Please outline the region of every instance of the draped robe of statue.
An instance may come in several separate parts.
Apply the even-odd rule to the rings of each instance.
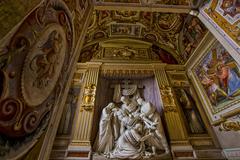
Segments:
[[[106,154],[113,150],[114,144],[114,123],[112,123],[114,118],[113,112],[112,108],[114,108],[114,104],[113,103],[109,103],[102,111],[102,113],[99,126],[99,132],[96,140],[95,147],[96,151],[97,151],[100,153],[104,153]]]
[[[151,136],[149,135],[142,136],[141,134],[142,130],[142,125],[138,123],[133,128],[129,129],[126,130],[119,138],[113,151],[110,156],[110,158],[129,159],[134,159],[138,158],[142,156],[145,150],[144,145],[144,140],[145,140]]]
[[[146,142],[147,145],[151,146],[155,146],[157,148],[155,149],[166,150],[164,151],[168,150],[168,146],[167,143],[163,130],[161,123],[161,119],[158,113],[155,112],[148,116],[148,118],[152,121],[158,123],[156,126],[156,128],[154,132],[154,136],[150,137]]]
[[[161,119],[159,114],[156,110],[155,107],[153,107],[151,103],[143,101],[140,97],[137,101],[141,106],[141,116],[145,124],[145,128],[146,132],[153,132],[154,134],[154,135],[147,139],[145,144],[152,147],[153,153],[154,154],[156,154],[156,150],[165,150],[166,153],[170,152],[169,151],[167,141],[164,133],[162,124]]]
[[[123,113],[123,117],[120,119],[124,127],[129,128],[129,126],[133,126],[137,121],[138,120],[137,117],[139,114],[139,112],[140,110],[136,101],[135,102],[132,100],[124,96],[121,97],[121,101],[123,104],[121,106],[121,110]]]

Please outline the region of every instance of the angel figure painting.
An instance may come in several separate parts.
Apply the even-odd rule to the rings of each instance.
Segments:
[[[212,109],[214,113],[220,111],[240,99],[240,71],[239,73],[240,66],[231,56],[226,50],[220,43],[216,43],[202,60],[195,68],[195,72],[209,100],[213,107]]]

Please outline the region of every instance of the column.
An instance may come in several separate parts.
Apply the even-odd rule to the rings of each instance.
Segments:
[[[180,113],[180,110],[177,105],[170,85],[165,70],[166,65],[162,64],[156,65],[158,64],[154,64],[153,66],[154,68],[155,78],[157,82],[158,86],[160,90],[161,99],[163,106],[164,116],[167,127],[167,130],[169,135],[171,150],[172,154],[175,159],[182,158],[193,158],[194,156],[193,148],[192,147],[188,141],[187,138],[188,137],[184,123]]]
[[[90,62],[85,64],[86,65],[82,67],[86,69],[84,80],[84,85],[80,93],[78,103],[77,109],[75,115],[75,119],[73,125],[73,130],[71,143],[68,149],[68,153],[67,155],[68,159],[90,159],[91,153],[91,134],[93,119],[96,90],[98,81],[99,70],[102,63],[98,63]]]

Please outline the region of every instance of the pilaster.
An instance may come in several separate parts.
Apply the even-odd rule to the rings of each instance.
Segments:
[[[163,104],[164,116],[165,119],[168,132],[170,141],[171,151],[173,155],[173,157],[177,159],[180,158],[194,158],[195,156],[192,146],[190,144],[187,139],[187,134],[185,126],[180,114],[180,111],[175,101],[172,89],[168,80],[167,75],[165,71],[165,65],[160,64],[162,65],[153,65],[156,80],[160,91],[162,104]]]
[[[98,63],[90,62],[83,65],[82,64],[82,69],[85,70],[84,79],[84,84],[80,93],[78,103],[77,110],[75,114],[75,122],[74,127],[75,125],[72,135],[72,140],[70,145],[68,149],[68,159],[90,159],[91,153],[91,134],[93,119],[94,109],[95,97],[96,89],[98,81],[99,70],[102,63]]]

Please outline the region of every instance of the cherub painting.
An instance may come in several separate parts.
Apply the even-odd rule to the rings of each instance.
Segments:
[[[182,40],[183,44],[182,58],[183,58],[185,62],[191,55],[193,53],[197,46],[203,38],[206,33],[206,28],[201,22],[199,19],[193,16],[190,16],[186,19],[185,24],[183,30],[183,35],[184,35]]]
[[[200,63],[196,68],[195,72],[211,103],[214,107],[216,109],[222,108],[223,106],[228,105],[236,100],[240,98],[240,73],[239,71],[240,67],[237,63],[220,43],[218,43],[214,45],[214,46],[203,59]]]

